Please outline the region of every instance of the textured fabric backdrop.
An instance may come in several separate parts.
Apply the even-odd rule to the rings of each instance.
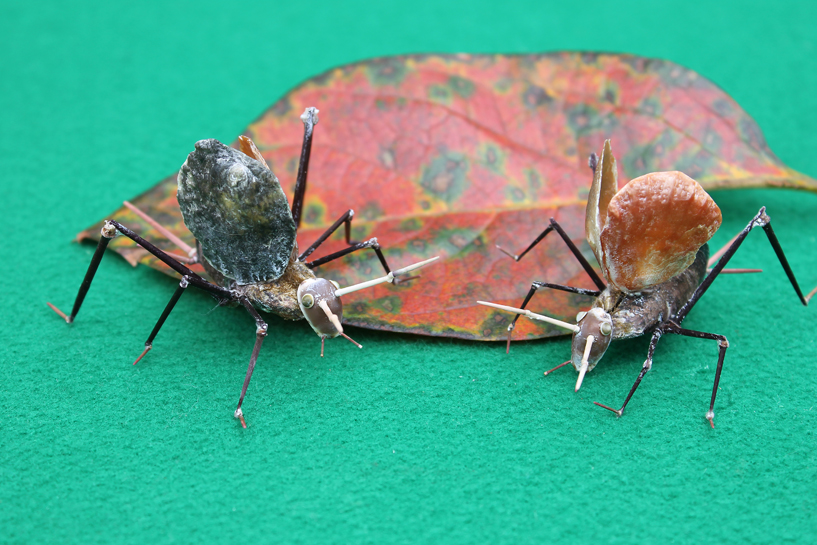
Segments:
[[[661,340],[654,367],[620,420],[590,402],[621,403],[645,359],[645,339],[616,344],[576,395],[574,372],[563,370],[545,378],[541,372],[567,358],[567,339],[518,343],[508,357],[501,345],[352,330],[363,351],[342,340],[327,343],[327,358],[319,358],[319,341],[305,324],[273,319],[245,405],[250,427],[245,431],[231,418],[254,338],[254,325],[242,308],[215,308],[209,296],[192,291],[184,296],[144,361],[130,365],[175,287],[174,280],[111,255],[105,259],[77,322],[67,327],[45,305],[45,300],[69,308],[94,247],[69,243],[78,231],[177,169],[197,139],[212,137],[228,142],[290,87],[333,66],[374,56],[419,52],[537,52],[567,49],[616,51],[669,59],[699,72],[724,88],[758,121],[774,151],[792,167],[817,177],[813,151],[817,148],[817,4],[806,2],[554,2],[391,3],[329,2],[283,5],[201,1],[168,3],[4,2],[0,19],[0,215],[3,279],[0,367],[0,542],[5,543],[511,543],[560,541],[567,543],[811,543],[817,536],[815,310],[800,307],[761,232],[753,233],[735,262],[767,269],[764,274],[720,278],[684,325],[726,335],[730,341],[713,430],[704,421],[718,352],[714,342],[672,337]],[[817,285],[817,195],[779,190],[716,191],[725,219],[714,245],[724,244],[764,204],[805,288]]]

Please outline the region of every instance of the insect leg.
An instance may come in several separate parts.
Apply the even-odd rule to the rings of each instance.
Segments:
[[[654,332],[649,346],[648,355],[638,376],[627,396],[621,408],[617,410],[597,402],[593,402],[597,405],[613,412],[618,416],[621,416],[626,406],[632,397],[646,373],[651,369],[654,352],[657,344],[664,332],[662,328],[657,328]]]
[[[519,308],[524,309],[538,289],[547,288],[597,297],[602,292],[557,284],[534,281],[530,289],[523,302]],[[516,324],[521,315],[517,313],[508,327],[508,335],[506,347],[506,354],[509,353],[509,349],[512,338],[512,332]]]
[[[350,246],[345,249],[323,257],[311,262],[305,263],[310,269],[344,256],[360,249],[368,248],[372,248],[375,252],[386,273],[392,272],[383,254],[376,237],[364,242],[356,242],[351,240],[351,222],[354,216],[354,211],[351,209],[344,214],[331,226],[308,248],[298,257],[299,261],[303,261],[310,255],[333,233],[343,224],[345,225],[345,240]],[[400,279],[399,283],[416,278],[416,276]]]
[[[808,301],[802,293],[770,223],[770,219],[765,212],[765,207],[762,207],[758,213],[737,237],[698,287],[686,304],[679,310],[673,318],[674,321],[680,324],[727,264],[753,228],[759,226],[763,228],[790,282],[803,305],[807,305]]]
[[[304,135],[292,205],[292,215],[297,229],[300,225],[307,182],[307,176],[311,151],[313,131],[314,127],[318,122],[318,110],[313,107],[308,107],[301,116],[304,126]]]
[[[210,293],[221,301],[234,300],[232,293],[228,290],[212,284],[208,282],[172,257],[121,224],[113,220],[107,220],[102,227],[100,241],[98,245],[77,295],[71,314],[67,316],[51,303],[47,304],[68,323],[72,323],[77,315],[90,287],[106,248],[111,239],[115,237],[118,232],[128,237],[184,277],[188,278],[189,283]]]
[[[189,284],[189,278],[185,275],[181,280],[178,287],[174,293],[151,333],[145,344],[145,348],[141,354],[133,363],[135,366],[152,348],[152,344],[162,326],[180,298],[182,294]]]
[[[599,290],[603,290],[607,287],[604,282],[593,269],[592,267],[576,246],[554,218],[551,218],[549,226],[519,255],[512,254],[497,245],[498,249],[518,262],[533,248],[551,232],[555,230],[560,236]]]
[[[667,332],[685,336],[706,339],[717,340],[719,348],[719,355],[711,398],[709,410],[706,415],[706,418],[709,422],[712,428],[714,428],[714,405],[726,351],[729,346],[728,340],[722,335],[696,331],[682,328],[676,324],[669,322],[665,327]]]
[[[321,244],[339,228],[341,224],[345,224],[345,240],[348,245],[360,244],[357,242],[353,242],[350,240],[351,230],[351,222],[354,215],[354,209],[350,209],[345,213],[331,226],[310,246],[298,257],[298,261],[303,261],[317,249]]]
[[[256,364],[257,360],[264,338],[267,334],[268,327],[266,323],[252,305],[248,299],[241,297],[239,300],[256,322],[256,338],[248,368],[243,385],[241,395],[236,409],[234,413],[234,417],[239,419],[243,427],[247,427],[241,407]]]

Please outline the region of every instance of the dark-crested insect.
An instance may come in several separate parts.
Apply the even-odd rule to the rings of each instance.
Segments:
[[[616,164],[607,140],[599,161],[592,155],[590,163],[594,176],[587,203],[585,224],[587,240],[601,268],[606,283],[595,271],[555,220],[518,256],[512,255],[517,261],[552,231],[557,231],[598,289],[590,290],[543,282],[534,282],[520,308],[479,301],[483,304],[517,314],[508,328],[508,350],[514,325],[521,315],[573,331],[571,359],[544,374],[571,363],[579,374],[575,388],[577,392],[587,372],[592,371],[601,359],[612,340],[631,338],[650,332],[652,337],[643,367],[620,409],[596,403],[620,416],[647,372],[651,369],[656,346],[660,338],[667,333],[718,341],[719,355],[707,419],[714,428],[714,406],[728,341],[721,335],[682,328],[682,322],[721,272],[752,229],[762,227],[801,302],[807,304],[781,248],[763,207],[728,246],[708,273],[707,269],[709,258],[708,241],[721,224],[721,211],[699,184],[681,172],[657,172],[634,179],[618,190]],[[549,288],[596,297],[590,309],[577,315],[575,325],[524,310],[536,292],[540,288]]]
[[[107,220],[103,225],[99,242],[70,314],[66,315],[49,302],[50,307],[69,323],[73,322],[87,293],[109,241],[119,234],[131,239],[182,276],[179,285],[153,329],[137,362],[149,351],[156,336],[185,289],[191,284],[209,293],[222,304],[238,303],[248,311],[256,322],[256,339],[234,416],[246,427],[241,407],[268,327],[256,308],[293,320],[305,318],[321,340],[321,357],[325,339],[342,336],[361,347],[343,332],[343,295],[385,282],[396,283],[397,277],[435,261],[437,257],[391,272],[376,238],[363,242],[350,241],[351,222],[354,214],[351,208],[299,256],[296,239],[305,193],[313,129],[318,120],[316,108],[307,108],[301,117],[305,128],[296,186],[291,210],[278,181],[251,140],[241,136],[240,152],[213,139],[198,141],[178,174],[178,199],[185,223],[198,241],[195,249],[179,243],[188,256],[169,255],[117,221]],[[374,250],[387,275],[377,279],[343,288],[328,280],[316,277],[312,268],[366,247]],[[310,262],[305,259],[341,226],[345,226],[347,248]],[[209,282],[181,262],[200,262],[213,282]],[[141,211],[134,210],[172,241],[174,237]]]

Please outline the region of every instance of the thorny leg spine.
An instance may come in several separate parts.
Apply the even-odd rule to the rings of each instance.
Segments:
[[[718,276],[753,228],[757,226],[762,226],[790,282],[803,305],[807,305],[807,301],[803,295],[774,232],[771,226],[770,219],[765,213],[765,207],[762,207],[758,213],[737,237],[710,272],[701,283],[687,302],[674,316],[673,320],[680,324]]]

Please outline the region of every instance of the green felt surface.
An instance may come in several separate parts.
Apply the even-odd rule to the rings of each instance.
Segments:
[[[654,367],[620,420],[590,402],[621,403],[647,353],[644,339],[615,344],[578,395],[572,391],[576,373],[564,369],[545,379],[542,371],[566,359],[570,344],[564,339],[517,344],[508,358],[502,346],[353,330],[364,350],[342,341],[327,343],[327,359],[318,357],[318,340],[305,324],[274,319],[244,406],[251,426],[245,431],[231,418],[254,338],[254,325],[241,308],[216,309],[203,293],[185,294],[145,361],[130,365],[176,285],[170,278],[108,256],[76,323],[67,327],[44,304],[48,300],[69,308],[94,248],[69,243],[76,232],[178,168],[196,140],[211,136],[228,142],[290,87],[335,65],[380,55],[420,52],[534,52],[570,49],[618,51],[665,58],[694,69],[722,86],[758,121],[774,151],[789,165],[814,177],[817,142],[817,4],[810,2],[472,2],[465,4],[328,2],[282,5],[201,1],[180,3],[3,2],[0,19],[0,224],[3,278],[0,366],[0,543],[548,543],[805,543],[817,540],[815,309],[799,306],[761,232],[753,233],[735,262],[766,269],[765,274],[721,277],[684,325],[724,334],[730,339],[714,431],[704,422],[717,354],[715,342],[672,337],[661,340]],[[723,244],[765,204],[804,288],[817,284],[817,195],[788,191],[744,190],[714,193],[726,219],[714,245]]]

